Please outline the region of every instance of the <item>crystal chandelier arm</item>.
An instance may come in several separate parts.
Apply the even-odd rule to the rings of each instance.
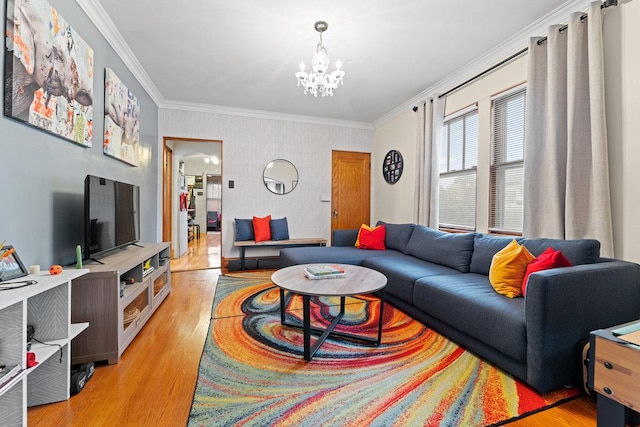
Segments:
[[[305,95],[310,92],[316,97],[319,91],[322,96],[333,96],[333,91],[339,84],[343,84],[343,79],[345,72],[341,69],[342,63],[338,60],[335,65],[336,69],[329,73],[328,71],[330,60],[326,49],[323,44],[323,40],[322,33],[327,30],[328,24],[323,21],[318,21],[314,24],[314,28],[319,32],[320,37],[314,54],[312,58],[312,65],[309,73],[304,71],[305,66],[303,61],[300,65],[300,71],[295,73],[297,80],[298,86],[303,86]]]

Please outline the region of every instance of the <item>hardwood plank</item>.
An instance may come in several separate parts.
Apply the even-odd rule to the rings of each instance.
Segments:
[[[172,273],[172,292],[125,352],[119,364],[108,366],[97,366],[94,376],[81,393],[64,402],[30,408],[28,412],[28,422],[30,426],[68,425],[72,426],[105,425],[185,425],[188,415],[197,378],[197,370],[210,320],[211,308],[219,269]]]
[[[221,268],[221,232],[202,232],[200,238],[194,238],[188,245],[187,252],[182,257],[170,260],[171,272],[188,271],[215,268]]]
[[[219,251],[219,233],[208,233],[207,238],[218,239],[217,249],[209,248],[202,236],[190,242],[188,254],[180,259],[171,261],[172,271],[175,263],[181,269],[192,268],[192,271],[172,272],[172,292],[123,355],[119,364],[98,366],[95,375],[82,392],[67,401],[30,408],[28,412],[28,426],[97,426],[130,425],[183,426],[187,421],[197,377],[197,370],[209,324],[216,280],[221,270],[204,268],[211,263],[212,252]],[[594,401],[586,396],[508,424],[515,427],[592,427],[596,426],[596,406]]]

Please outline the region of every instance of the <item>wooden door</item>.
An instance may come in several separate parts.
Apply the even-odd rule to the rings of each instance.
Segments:
[[[172,242],[172,214],[173,174],[173,153],[171,149],[166,146],[166,141],[164,141],[163,148],[163,189],[162,193],[163,201],[162,238],[164,242]],[[173,247],[171,247],[171,258],[173,258]]]
[[[332,214],[331,227],[332,231],[342,229],[357,229],[364,223],[369,225],[370,217],[370,153],[332,151]]]

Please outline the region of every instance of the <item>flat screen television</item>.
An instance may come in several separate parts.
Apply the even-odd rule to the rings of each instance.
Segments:
[[[85,178],[85,214],[84,221],[85,232],[84,259],[96,258],[109,252],[138,242],[140,238],[140,195],[138,186],[90,175]]]

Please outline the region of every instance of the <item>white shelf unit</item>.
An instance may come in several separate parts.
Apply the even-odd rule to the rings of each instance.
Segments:
[[[71,296],[71,280],[86,274],[89,270],[68,268],[59,275],[53,276],[46,273],[31,275],[13,281],[36,280],[36,284],[12,290],[0,291],[0,363],[8,366],[20,365],[22,369],[18,375],[0,387],[0,426],[27,426],[27,407],[66,400],[70,398],[70,364],[71,340],[88,327],[88,323],[71,324],[70,306]],[[45,344],[33,342],[30,351],[35,353],[37,365],[27,370],[26,364],[27,352],[26,346],[27,325],[33,325],[35,329],[34,337]]]
[[[162,302],[170,292],[171,287],[170,266],[170,243],[141,243],[137,246],[129,246],[99,259],[102,264],[94,262],[84,263],[90,272],[72,282],[72,319],[76,322],[89,322],[90,328],[74,342],[72,361],[73,365],[96,361],[106,361],[110,364],[118,363],[123,353]],[[133,279],[133,284],[127,284],[121,295],[120,282],[127,279]],[[144,270],[147,262],[152,269]]]

